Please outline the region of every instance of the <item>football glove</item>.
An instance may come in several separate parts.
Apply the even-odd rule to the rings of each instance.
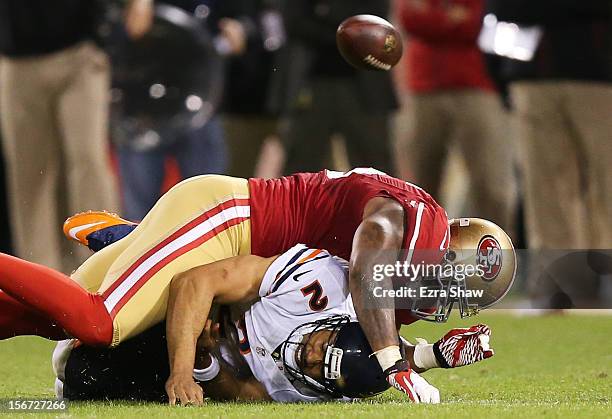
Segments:
[[[444,368],[452,368],[469,365],[494,356],[494,351],[489,346],[491,331],[489,327],[483,324],[479,324],[468,328],[459,328],[451,330],[433,345],[433,351],[440,366]]]
[[[435,404],[440,403],[440,397],[438,389],[431,385],[423,378],[413,370],[409,366],[408,362],[404,360],[400,360],[396,364],[385,371],[386,378],[389,384],[409,397],[414,403],[430,403]]]

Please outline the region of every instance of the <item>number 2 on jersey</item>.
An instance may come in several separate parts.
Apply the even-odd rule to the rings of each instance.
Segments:
[[[305,298],[310,295],[309,303],[309,307],[314,311],[318,312],[323,310],[327,307],[328,303],[328,297],[323,295],[323,290],[321,285],[318,280],[314,280],[316,281],[300,289]]]

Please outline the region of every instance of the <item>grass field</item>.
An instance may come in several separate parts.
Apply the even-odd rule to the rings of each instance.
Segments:
[[[490,417],[565,417],[612,418],[612,317],[606,316],[568,314],[559,316],[535,317],[517,317],[495,313],[481,316],[478,320],[489,324],[493,331],[492,344],[496,351],[495,357],[474,366],[452,370],[438,370],[427,373],[425,377],[440,390],[444,402],[438,406],[415,405],[408,403],[398,392],[391,390],[371,401],[351,404],[289,405],[259,404],[222,404],[210,403],[202,408],[172,408],[168,406],[122,403],[72,403],[69,411],[59,417],[83,416],[92,417],[176,417],[185,416],[281,418],[285,419],[323,417],[433,417],[437,418]],[[20,338],[0,343],[0,398],[23,397],[51,397],[53,393],[53,377],[50,365],[50,352],[53,345],[38,338]],[[447,325],[435,325],[423,322],[404,329],[403,333],[407,338],[422,337],[433,341],[449,327],[469,324],[453,318]]]

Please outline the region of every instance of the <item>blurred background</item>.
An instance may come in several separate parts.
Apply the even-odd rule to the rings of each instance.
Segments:
[[[471,216],[491,219],[509,232],[517,248],[526,249],[525,264],[546,266],[536,274],[524,271],[517,286],[545,308],[577,307],[577,300],[591,308],[604,307],[611,293],[612,203],[612,0],[134,0],[0,0],[0,128],[2,148],[0,191],[0,250],[70,273],[86,256],[61,237],[62,220],[78,211],[101,209],[116,211],[133,220],[141,219],[164,191],[183,178],[210,172],[242,177],[275,177],[294,172],[370,166],[424,187],[446,208],[450,217]],[[370,72],[351,68],[336,51],[335,30],[341,21],[355,14],[373,14],[389,19],[404,36],[404,59],[390,72]],[[562,255],[548,250],[571,250]]]

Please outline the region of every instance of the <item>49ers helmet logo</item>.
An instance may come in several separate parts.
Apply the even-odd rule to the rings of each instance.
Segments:
[[[481,278],[486,281],[493,281],[498,275],[502,267],[502,252],[501,247],[496,239],[492,236],[484,236],[479,242],[477,254],[477,264],[482,268],[483,274]]]

